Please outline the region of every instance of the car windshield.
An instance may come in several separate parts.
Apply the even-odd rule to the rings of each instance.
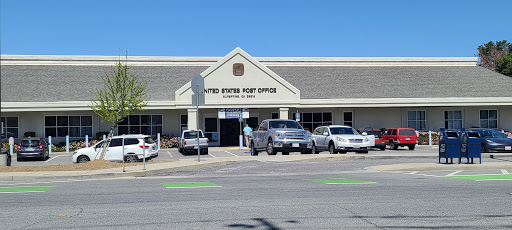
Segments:
[[[38,148],[39,144],[39,140],[23,140],[22,143],[22,145],[20,146],[25,147],[35,147],[37,146]]]
[[[477,130],[477,132],[479,132],[481,137],[492,138],[507,138],[507,135],[498,131],[494,130]]]
[[[184,138],[186,139],[197,138],[197,131],[189,131],[184,133]],[[200,137],[204,137],[203,133],[200,130],[199,135]]]
[[[283,128],[288,128],[303,129],[303,128],[298,122],[290,120],[278,120],[276,121],[270,121],[269,123],[269,127],[270,129]]]
[[[335,128],[330,128],[331,134],[334,135],[348,134],[353,135],[359,135],[359,134],[355,129],[348,127],[333,127]]]
[[[404,136],[416,136],[416,132],[414,130],[408,129],[403,129],[399,130],[399,135]]]

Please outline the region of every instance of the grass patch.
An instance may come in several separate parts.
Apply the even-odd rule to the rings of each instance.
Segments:
[[[512,180],[512,174],[497,174],[495,175],[468,175],[450,176],[446,176],[449,178],[463,179],[470,180]]]
[[[37,186],[33,187],[0,187],[0,193],[7,193],[24,192],[44,192],[54,187],[55,186]]]

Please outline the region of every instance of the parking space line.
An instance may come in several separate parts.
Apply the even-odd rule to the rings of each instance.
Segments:
[[[503,169],[501,169],[502,174],[509,174],[509,172],[507,170]]]
[[[226,151],[225,152],[237,157],[239,157],[239,156],[230,152]]]
[[[55,156],[45,161],[45,163],[47,163],[56,158],[60,156],[58,155],[56,156]]]
[[[459,170],[454,172],[453,172],[446,175],[444,176],[453,176],[463,171],[464,170]]]
[[[413,175],[419,172],[420,171],[412,171],[414,172],[407,173],[405,174],[409,174]]]
[[[209,153],[208,154],[208,155],[214,158],[217,158]]]
[[[167,152],[170,157],[173,157],[171,153],[168,151]]]

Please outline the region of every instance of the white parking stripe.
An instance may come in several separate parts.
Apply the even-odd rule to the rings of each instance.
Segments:
[[[226,151],[225,152],[230,154],[231,154],[231,155],[239,157],[239,156],[230,152]]]
[[[171,153],[168,151],[167,152],[170,157],[173,157]]]
[[[60,156],[58,155],[59,156],[55,156],[45,161],[45,163],[47,163],[52,160]]]
[[[214,158],[217,158],[209,153],[208,154],[208,155]]]
[[[412,171],[414,172],[407,173],[405,174],[409,174],[413,175],[419,172],[420,171]]]
[[[453,176],[463,171],[464,170],[460,170],[453,172],[446,175],[448,177],[449,176]]]
[[[509,172],[507,170],[503,169],[501,170],[502,174],[509,174]]]

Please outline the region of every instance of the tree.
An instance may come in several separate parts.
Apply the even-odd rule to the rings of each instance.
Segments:
[[[502,58],[508,54],[512,52],[512,45],[505,40],[501,41],[497,41],[496,44],[491,41],[485,44],[478,47],[478,52],[477,56],[479,57],[479,65],[488,69],[495,71],[496,69],[496,61]]]
[[[496,71],[502,74],[512,77],[512,52],[510,52],[505,56],[497,60],[496,61]]]
[[[129,67],[124,63],[118,60],[115,67],[113,66],[111,72],[102,77],[104,85],[95,92],[96,100],[92,102],[91,109],[104,120],[111,123],[110,131],[106,139],[103,143],[101,149],[100,159],[103,159],[108,146],[114,131],[118,124],[124,120],[129,115],[137,111],[142,111],[147,104],[145,100],[145,95],[146,83],[133,74],[129,73]]]

